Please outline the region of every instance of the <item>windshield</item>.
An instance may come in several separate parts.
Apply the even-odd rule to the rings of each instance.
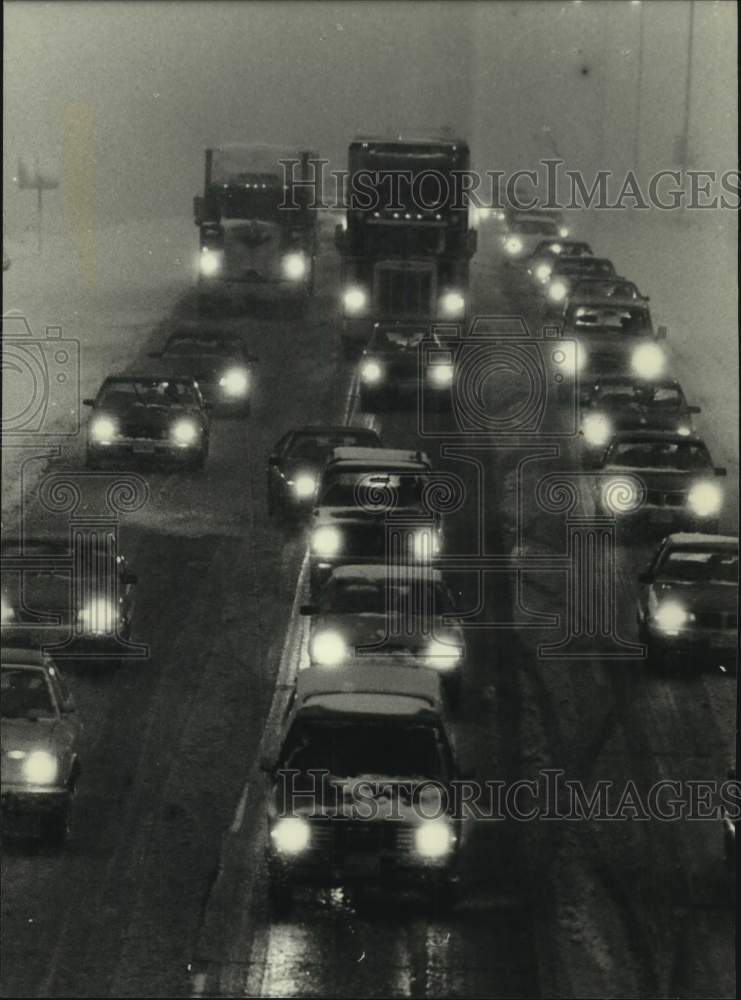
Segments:
[[[650,333],[651,329],[649,315],[645,309],[638,307],[621,307],[576,305],[569,308],[567,315],[569,321],[576,329],[585,330],[598,330],[606,332],[614,332],[630,336]]]
[[[606,275],[614,274],[614,267],[611,262],[594,258],[588,255],[580,257],[569,256],[563,257],[559,255],[553,266],[553,274],[568,275],[581,275],[585,274]]]
[[[380,331],[375,335],[372,346],[378,348],[396,348],[407,349],[416,348],[424,339],[426,334],[424,330],[405,331],[403,330],[388,330],[386,331]]]
[[[574,285],[573,299],[586,298],[602,299],[611,298],[628,299],[641,297],[637,288],[632,282],[599,280],[590,279],[586,281],[579,281]]]
[[[640,468],[663,468],[668,470],[685,471],[708,469],[711,465],[710,457],[704,445],[692,442],[624,441],[614,445],[608,454],[607,465]]]
[[[656,386],[628,381],[600,386],[594,398],[601,404],[609,406],[633,405],[664,410],[672,410],[680,408],[684,401],[682,393],[677,387],[667,386]]]
[[[319,607],[321,613],[344,614],[398,614],[411,617],[426,615],[439,615],[451,612],[452,608],[444,587],[437,583],[421,581],[414,581],[406,584],[391,579],[375,581],[353,580],[332,580],[320,595]]]
[[[671,551],[659,569],[657,575],[658,579],[676,580],[686,582],[702,582],[736,584],[738,580],[738,552],[696,549]]]
[[[220,341],[209,339],[205,340],[188,337],[168,342],[163,353],[168,356],[195,355],[208,355],[212,357],[235,357],[241,353],[241,344],[236,342]]]
[[[147,407],[181,405],[195,405],[196,399],[193,387],[185,383],[153,379],[155,380],[118,381],[104,386],[97,401],[98,406],[115,409],[124,408],[140,405]]]
[[[343,447],[371,447],[378,443],[375,434],[355,433],[349,430],[347,433],[305,434],[300,434],[295,437],[288,448],[287,457],[291,459],[300,458],[311,460],[322,461],[336,448]]]
[[[3,665],[1,677],[1,694],[2,718],[9,719],[27,718],[31,716],[45,718],[54,718],[56,713],[44,671],[25,668],[15,668]]]
[[[302,771],[315,770],[325,771],[339,778],[347,778],[365,775],[442,779],[446,777],[442,756],[435,731],[430,726],[395,726],[357,722],[349,725],[298,724],[288,736],[282,757],[284,768]]]
[[[381,504],[385,507],[398,507],[415,506],[420,503],[424,487],[424,480],[411,474],[402,476],[368,473],[341,474],[333,480],[321,494],[319,505],[332,507],[377,506]]]

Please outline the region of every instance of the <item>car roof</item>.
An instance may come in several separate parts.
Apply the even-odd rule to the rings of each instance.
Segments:
[[[738,548],[738,536],[724,535],[718,535],[696,532],[679,532],[667,536],[666,543],[677,548],[703,546],[729,549]]]
[[[555,260],[554,265],[554,271],[560,262],[566,263],[572,267],[582,265],[592,268],[600,264],[608,264],[614,267],[613,262],[608,258],[586,255],[582,256],[562,255],[558,255]],[[612,274],[600,276],[602,280],[614,280],[616,276]]]
[[[417,582],[424,582],[443,583],[442,573],[438,570],[414,566],[404,567],[403,573],[397,569],[392,572],[389,566],[385,564],[347,564],[336,568],[332,573],[330,579],[342,581],[355,580],[361,580],[371,582],[383,582],[387,580],[398,583]]]
[[[353,138],[351,145],[367,143],[404,146],[415,146],[429,144],[445,147],[469,148],[466,139],[449,136],[423,134],[423,135],[396,136],[368,135],[361,134]]]
[[[415,467],[430,465],[428,457],[424,452],[399,449],[356,447],[339,447],[334,449],[329,460],[332,463],[338,462],[355,463],[371,462],[375,465],[388,463],[390,467],[410,466]]]
[[[332,706],[331,697],[339,695],[357,697],[363,695],[373,695],[376,702],[380,698],[387,700],[388,710],[392,710],[394,699],[402,701],[405,711],[397,714],[415,714],[421,710],[439,710],[441,706],[441,689],[438,675],[427,669],[418,667],[396,666],[378,662],[379,657],[373,657],[369,663],[355,661],[351,664],[340,669],[310,668],[299,673],[296,684],[296,705],[300,708],[311,700],[315,705]],[[352,700],[345,697],[343,704],[350,706]]]
[[[308,435],[331,434],[343,435],[352,434],[378,438],[378,433],[373,429],[348,425],[308,425],[293,429],[290,433],[294,435],[304,434]],[[376,451],[380,449],[367,446],[369,450]]]
[[[598,375],[592,381],[593,386],[629,383],[633,385],[646,385],[645,380],[629,374],[619,375]],[[651,380],[650,385],[653,388],[660,387],[681,388],[679,381],[673,378],[663,377]]]
[[[639,308],[649,312],[649,308],[644,299],[628,296],[591,296],[587,295],[582,298],[581,296],[571,296],[569,304],[571,308],[582,306],[587,306],[595,308],[604,307],[616,307],[630,308],[634,309]]]
[[[163,373],[153,373],[119,373],[114,375],[110,375],[105,378],[103,384],[131,382],[133,381],[154,382],[160,383],[165,381],[170,382],[187,384],[192,386],[196,384],[196,380],[194,376],[190,375]]]
[[[3,666],[24,667],[28,669],[34,669],[47,668],[52,665],[50,658],[39,650],[38,647],[31,646],[27,647],[19,646],[7,647],[3,646],[0,650],[0,657]]]
[[[341,507],[325,506],[320,504],[313,509],[314,528],[330,525],[340,526],[345,525],[375,525],[384,530],[389,523],[389,512],[387,508],[382,506],[377,509],[366,509],[356,506],[345,506]],[[395,518],[402,518],[407,515],[420,529],[432,526],[434,522],[432,516],[420,506],[394,507],[393,513]],[[409,522],[405,522],[405,528],[409,529]]]

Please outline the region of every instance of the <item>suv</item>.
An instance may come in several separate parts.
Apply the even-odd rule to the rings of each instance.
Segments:
[[[262,761],[262,767],[272,775],[273,785],[268,807],[267,859],[273,904],[283,909],[291,903],[294,886],[408,885],[425,888],[442,901],[452,902],[457,882],[456,867],[462,823],[450,813],[451,786],[460,773],[445,719],[438,677],[428,671],[395,667],[353,665],[342,671],[307,670],[300,673],[284,725],[280,748],[275,759]]]
[[[57,847],[66,840],[71,804],[80,770],[79,755],[81,729],[74,704],[61,674],[48,656],[31,649],[3,648],[0,672],[2,693],[2,781],[1,786],[3,819],[18,832],[26,832],[29,820],[35,833]]]

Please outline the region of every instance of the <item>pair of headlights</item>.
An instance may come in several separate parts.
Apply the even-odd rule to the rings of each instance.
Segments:
[[[193,420],[181,419],[174,422],[170,430],[170,435],[173,442],[179,446],[185,447],[195,443],[199,436],[199,427]],[[103,445],[111,445],[118,434],[118,425],[114,419],[102,416],[95,419],[91,426],[91,436],[96,443]]]
[[[587,414],[582,423],[582,433],[586,443],[591,447],[598,448],[606,446],[614,435],[615,431],[612,423],[606,415],[599,413]],[[680,424],[676,429],[676,433],[685,438],[691,434],[691,427],[686,424]]]
[[[454,378],[454,367],[451,363],[442,362],[429,365],[427,369],[427,376],[432,385],[442,388],[451,386]],[[385,371],[383,365],[377,360],[370,358],[363,362],[360,369],[361,379],[368,385],[377,385],[385,378]]]
[[[314,663],[322,666],[331,667],[338,666],[352,654],[341,634],[333,629],[317,633],[311,644],[311,658]],[[441,671],[451,670],[459,663],[461,656],[461,648],[454,644],[434,639],[429,642],[424,655],[425,665]]]
[[[642,500],[642,491],[637,482],[629,477],[615,477],[605,483],[602,492],[603,506],[613,514],[618,515],[634,512],[639,508]],[[715,482],[708,480],[703,480],[694,484],[687,494],[687,507],[694,516],[704,518],[718,515],[722,506],[723,492]]]
[[[105,599],[99,599],[91,602],[78,612],[78,621],[83,631],[92,634],[109,634],[115,631],[118,620],[118,612],[114,603]],[[2,603],[2,624],[9,624],[15,620],[15,614],[14,610],[3,598]]]
[[[338,554],[342,546],[342,535],[339,529],[329,524],[315,529],[311,537],[311,547],[314,554],[321,558],[330,558]],[[414,531],[412,538],[412,552],[415,559],[421,562],[427,562],[439,554],[441,547],[440,539],[437,533],[428,529]]]
[[[466,302],[464,295],[460,292],[455,290],[449,290],[442,295],[438,304],[440,314],[447,318],[462,318],[465,312]],[[369,303],[367,292],[362,287],[354,286],[343,291],[342,300],[346,314],[356,316],[362,314],[366,309]]]
[[[416,854],[427,860],[439,860],[449,855],[455,845],[455,835],[449,822],[439,819],[422,822],[414,830],[414,849]],[[270,832],[271,840],[277,852],[285,856],[296,856],[302,854],[311,847],[312,838],[311,825],[307,820],[299,817],[284,817],[276,822]]]

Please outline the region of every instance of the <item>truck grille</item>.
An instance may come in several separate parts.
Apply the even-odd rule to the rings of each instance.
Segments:
[[[413,270],[400,270],[384,269],[378,272],[377,304],[378,314],[382,316],[405,317],[409,318],[431,316],[432,310],[432,275],[428,272]]]
[[[648,489],[646,496],[646,504],[658,507],[679,508],[684,506],[686,501],[686,493],[682,491],[660,491]]]

